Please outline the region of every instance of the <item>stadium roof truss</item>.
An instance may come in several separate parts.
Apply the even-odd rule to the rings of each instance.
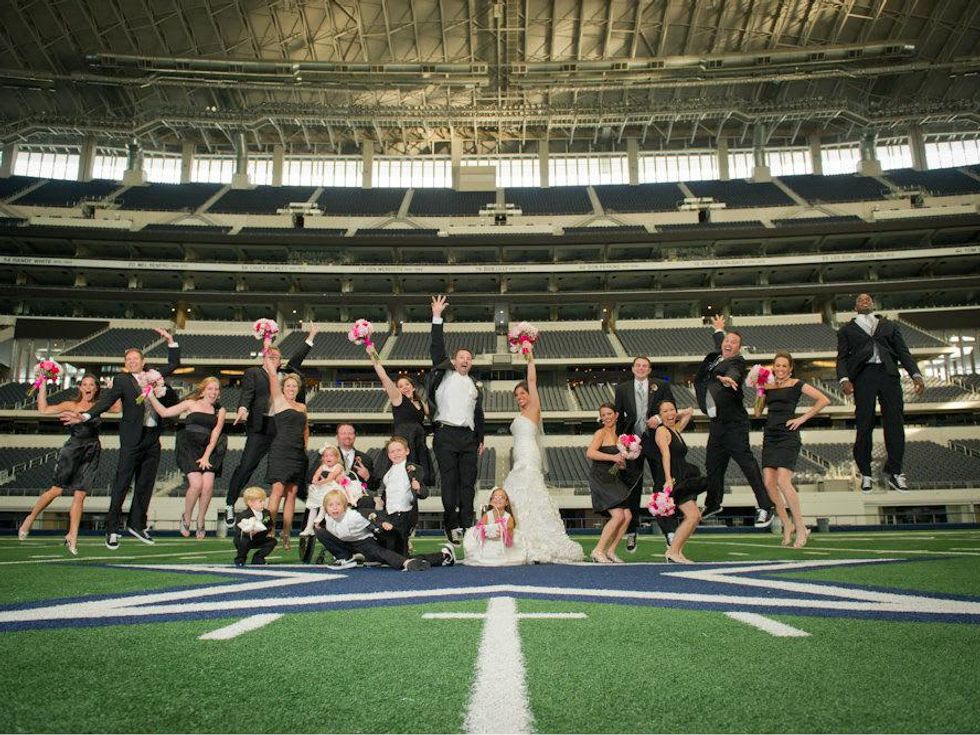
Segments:
[[[289,152],[349,152],[368,139],[381,151],[397,154],[448,151],[449,140],[458,139],[467,153],[514,152],[541,138],[554,142],[553,150],[609,150],[633,137],[652,148],[710,144],[722,137],[749,145],[755,123],[763,123],[769,145],[800,144],[815,133],[828,140],[850,140],[867,127],[883,133],[920,124],[925,132],[960,132],[978,127],[980,4],[969,0],[923,1],[711,0],[672,2],[665,0],[282,0],[267,2],[249,0],[8,0],[0,10],[0,134],[0,142],[65,142],[93,134],[101,145],[121,145],[135,138],[157,150],[190,142],[216,152],[233,150],[241,131],[254,151],[281,145]]]

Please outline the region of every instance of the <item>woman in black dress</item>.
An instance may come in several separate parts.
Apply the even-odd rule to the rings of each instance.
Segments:
[[[276,435],[272,441],[268,455],[267,481],[272,484],[268,505],[273,524],[270,530],[273,534],[281,498],[285,496],[283,511],[283,524],[281,541],[283,550],[290,550],[290,535],[299,485],[307,481],[307,447],[309,436],[306,405],[295,400],[301,388],[301,378],[295,374],[285,375],[281,385],[276,370],[269,364],[265,367],[270,384],[270,406],[274,416]]]
[[[765,387],[765,402],[768,406],[768,414],[764,432],[762,458],[764,482],[782,524],[782,545],[788,547],[795,529],[796,537],[793,547],[800,548],[806,544],[809,535],[803,519],[798,492],[793,484],[793,476],[801,446],[799,429],[804,423],[824,409],[830,402],[828,397],[816,388],[792,376],[794,362],[790,353],[781,351],[776,353],[772,369],[774,383]],[[815,403],[800,417],[795,416],[798,404],[803,394],[810,397]],[[758,406],[756,415],[761,415],[762,405]],[[786,504],[790,509],[792,523],[786,510]]]
[[[686,460],[688,448],[681,435],[693,416],[693,407],[678,411],[673,401],[665,400],[659,404],[658,413],[662,423],[655,431],[654,440],[661,453],[661,461],[656,467],[654,487],[663,490],[667,487],[671,488],[670,496],[674,501],[676,512],[683,514],[683,519],[678,526],[671,543],[664,556],[669,562],[690,564],[694,563],[683,554],[683,547],[696,529],[701,519],[697,504],[697,496],[708,489],[707,479],[700,472],[699,468]]]
[[[434,481],[433,465],[430,453],[426,445],[426,437],[424,422],[428,414],[428,406],[423,401],[417,385],[410,377],[403,375],[393,382],[378,359],[368,349],[368,353],[372,358],[374,368],[390,400],[394,424],[391,436],[401,436],[409,442],[409,461],[421,470],[420,483],[430,487]],[[377,477],[382,477],[392,465],[383,452],[376,470]]]
[[[177,432],[175,451],[178,468],[185,474],[188,486],[185,496],[185,509],[180,519],[179,532],[184,537],[190,537],[190,523],[196,503],[197,513],[195,536],[199,541],[205,538],[207,513],[213,494],[215,478],[220,476],[227,447],[227,438],[222,434],[227,410],[219,404],[220,382],[216,377],[206,377],[187,398],[172,406],[166,407],[161,404],[152,391],[147,395],[147,399],[159,415],[164,418],[186,414],[183,427]]]
[[[593,508],[598,513],[609,518],[603,527],[599,541],[589,556],[596,563],[623,563],[614,552],[625,533],[630,521],[629,499],[630,489],[622,478],[626,460],[617,448],[616,422],[619,415],[612,403],[600,404],[599,411],[600,429],[596,431],[585,455],[592,463],[589,482]]]
[[[77,538],[87,491],[91,489],[99,464],[101,448],[99,437],[100,419],[96,418],[86,422],[69,426],[69,439],[59,452],[54,469],[54,479],[52,487],[43,493],[18,529],[18,539],[22,541],[26,539],[37,516],[56,498],[66,490],[74,494],[69,513],[69,530],[64,539],[65,546],[72,555],[77,555]],[[38,389],[37,404],[39,413],[49,415],[58,414],[65,411],[81,413],[90,410],[100,395],[100,387],[94,375],[86,373],[83,377],[74,400],[51,405],[47,403],[46,383],[42,382]]]

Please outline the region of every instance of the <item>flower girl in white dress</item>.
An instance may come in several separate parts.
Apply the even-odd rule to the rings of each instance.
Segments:
[[[465,555],[464,564],[472,566],[499,566],[522,565],[527,563],[526,554],[523,546],[516,534],[516,522],[510,507],[510,502],[505,490],[498,487],[491,491],[488,509],[473,528],[468,529],[463,540]]]

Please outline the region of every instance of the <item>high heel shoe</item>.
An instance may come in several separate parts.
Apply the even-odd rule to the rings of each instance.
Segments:
[[[76,556],[78,555],[77,546],[76,544],[71,542],[68,536],[64,536],[64,544],[67,550],[71,555]]]
[[[593,551],[590,554],[590,558],[592,562],[602,564],[606,564],[611,563],[611,559],[601,552]]]
[[[291,551],[290,536],[284,533],[281,538],[281,543],[283,551]]]
[[[206,530],[198,525],[195,530],[195,536],[197,540],[204,540],[206,536]]]
[[[786,547],[790,546],[792,539],[792,535],[795,529],[792,527],[784,527],[783,532],[781,544],[782,547]]]
[[[187,538],[191,535],[189,524],[185,516],[181,515],[179,523],[179,532],[182,537]]]
[[[614,553],[607,553],[606,555],[609,561],[613,563],[626,563]]]
[[[803,547],[807,544],[810,533],[809,530],[804,527],[801,532],[797,532],[796,536],[796,540],[794,544],[793,543],[793,548],[798,549]]]
[[[21,530],[24,526],[25,518],[22,522],[18,528],[17,537],[18,535],[18,541],[23,541],[27,539],[30,531],[29,527],[27,531]]]
[[[665,552],[664,556],[667,562],[671,563],[684,564],[693,564],[693,562],[685,557],[671,554],[669,550]]]

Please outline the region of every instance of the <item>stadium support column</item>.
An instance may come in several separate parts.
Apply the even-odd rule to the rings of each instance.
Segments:
[[[0,177],[8,177],[13,175],[16,158],[17,158],[18,150],[16,143],[10,143],[2,147],[2,160],[0,160]]]
[[[462,154],[462,141],[458,135],[454,131],[450,138],[450,152],[451,174],[451,187],[455,190],[459,190],[460,182],[460,170]]]
[[[808,151],[813,175],[823,175],[821,140],[821,138],[818,134],[808,136]]]
[[[917,171],[923,171],[928,169],[924,139],[920,125],[911,125],[908,132],[908,137],[912,160],[912,168]]]
[[[96,151],[96,145],[94,136],[86,136],[83,141],[80,150],[78,169],[77,177],[79,181],[92,181]]]
[[[635,186],[639,182],[638,147],[638,142],[636,138],[627,138],[627,145],[628,183]]]
[[[373,187],[373,167],[374,145],[373,141],[369,140],[364,140],[361,147],[362,153],[362,188],[368,189]]]
[[[549,162],[549,141],[545,139],[538,142],[538,157],[540,180],[540,187],[550,187]]]
[[[236,168],[235,172],[232,177],[231,189],[245,189],[250,188],[250,183],[248,173],[248,150],[246,142],[246,137],[244,132],[238,132],[235,138]]]
[[[181,157],[180,180],[182,184],[191,182],[191,178],[193,162],[195,151],[195,145],[190,142],[185,142],[181,148]]]
[[[188,313],[190,309],[188,302],[183,300],[177,302],[174,314],[174,324],[175,330],[183,330],[186,326]]]
[[[717,163],[720,181],[730,181],[729,152],[728,142],[727,138],[718,138],[716,148]]]
[[[753,158],[754,164],[752,174],[752,182],[767,182],[771,181],[771,173],[770,169],[766,163],[765,146],[767,138],[767,130],[765,124],[761,123],[756,123],[753,130]]]
[[[284,160],[284,147],[281,145],[274,145],[272,153],[272,186],[281,186],[283,182]]]
[[[134,139],[127,147],[127,166],[123,176],[123,186],[138,186],[146,183],[146,176],[143,167],[143,152],[138,140]]]
[[[880,176],[882,172],[882,168],[876,156],[876,152],[877,132],[871,129],[866,129],[861,132],[859,143],[859,148],[860,158],[858,162],[856,173],[865,176]]]

